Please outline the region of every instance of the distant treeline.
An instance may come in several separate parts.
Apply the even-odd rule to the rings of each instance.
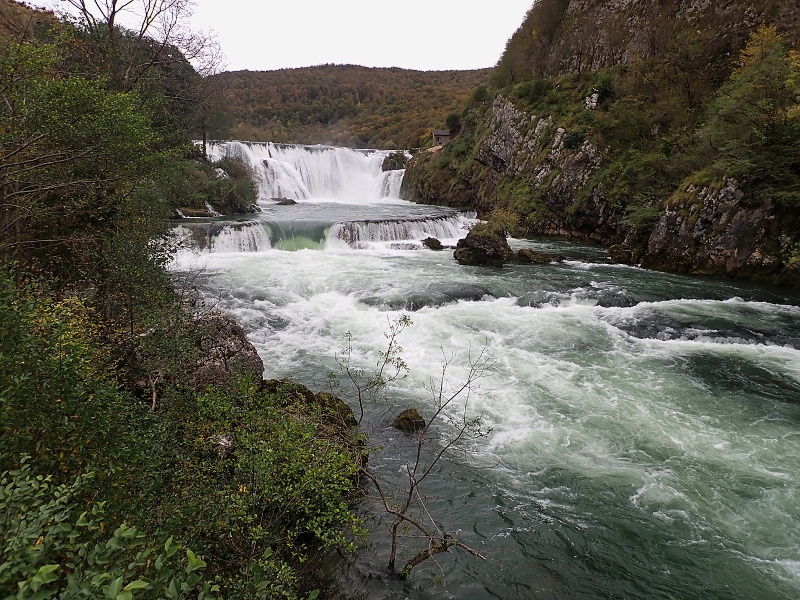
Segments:
[[[259,72],[247,71],[225,72],[214,78],[222,92],[224,101],[215,122],[209,124],[212,137],[296,143],[328,143],[338,145],[387,149],[419,147],[428,137],[431,129],[444,127],[448,114],[461,110],[478,87],[488,82],[490,69],[463,71],[418,71],[395,68],[369,68],[352,65],[323,65],[312,67]]]

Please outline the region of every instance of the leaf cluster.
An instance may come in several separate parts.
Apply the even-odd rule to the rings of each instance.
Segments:
[[[190,597],[211,600],[218,587],[202,581],[206,563],[189,549],[184,549],[170,537],[156,542],[145,533],[123,523],[113,529],[107,526],[108,515],[103,502],[94,503],[86,510],[76,501],[91,483],[93,473],[80,475],[68,483],[55,485],[50,476],[34,475],[29,465],[24,463],[20,468],[0,473],[0,550],[3,567],[0,577],[0,591],[13,593],[3,597],[24,600],[64,599],[72,597],[105,598],[112,600],[182,599]]]

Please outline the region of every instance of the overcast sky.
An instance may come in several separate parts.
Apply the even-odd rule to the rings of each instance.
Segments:
[[[269,70],[317,65],[326,63],[351,64],[373,67],[398,67],[421,70],[459,70],[491,67],[497,62],[508,40],[521,23],[533,0],[494,0],[479,3],[451,0],[195,0],[191,26],[198,31],[214,30],[224,56],[224,70]],[[65,0],[26,0],[32,4],[62,11],[67,7]]]
[[[215,29],[225,58],[226,70],[269,70],[330,63],[388,67],[394,66],[422,70],[476,69],[493,66],[499,58],[508,40],[521,23],[533,0],[496,0],[489,2],[466,2],[462,0],[266,0],[196,0],[193,21],[196,29]]]

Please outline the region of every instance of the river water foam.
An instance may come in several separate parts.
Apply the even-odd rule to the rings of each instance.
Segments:
[[[380,476],[398,482],[411,448],[409,440],[386,425],[391,415],[408,406],[431,409],[426,384],[440,375],[442,360],[451,361],[446,378],[455,385],[464,378],[464,367],[481,347],[493,354],[494,366],[470,400],[470,414],[480,414],[492,433],[471,442],[470,452],[442,465],[427,492],[436,519],[488,558],[484,562],[454,551],[418,568],[406,583],[387,579],[382,571],[387,549],[386,524],[377,504],[366,499],[358,508],[374,529],[361,552],[336,567],[344,587],[360,590],[369,598],[581,598],[786,599],[800,596],[800,302],[786,291],[659,273],[606,263],[602,248],[551,242],[512,241],[515,246],[565,254],[565,263],[478,268],[457,265],[451,253],[424,249],[419,238],[436,230],[451,243],[466,233],[472,215],[404,203],[393,193],[382,195],[385,181],[398,179],[380,171],[381,153],[358,153],[335,159],[341,170],[306,176],[322,151],[286,147],[281,157],[247,157],[260,169],[262,213],[254,219],[269,239],[249,247],[237,244],[235,227],[209,251],[186,251],[176,259],[175,271],[194,271],[208,301],[240,321],[264,360],[266,377],[288,377],[324,390],[328,373],[337,371],[335,356],[349,333],[357,363],[369,369],[385,345],[384,331],[398,314],[409,314],[414,324],[399,337],[410,374],[392,385],[386,402],[369,407],[366,424],[373,442],[386,447],[370,459]],[[281,173],[298,173],[295,192],[327,178],[326,189],[296,206],[271,206],[275,181],[276,159]],[[361,180],[353,203],[335,177]],[[436,431],[446,439],[445,423]]]

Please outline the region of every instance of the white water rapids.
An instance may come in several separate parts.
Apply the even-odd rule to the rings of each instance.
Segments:
[[[485,562],[454,551],[418,568],[406,583],[383,577],[387,538],[378,505],[364,501],[359,509],[374,531],[361,552],[338,567],[343,588],[368,598],[702,599],[781,600],[800,597],[800,301],[788,291],[650,272],[604,262],[604,249],[563,243],[512,241],[517,246],[567,255],[565,263],[484,268],[458,266],[450,251],[425,250],[420,240],[430,235],[452,244],[465,233],[471,215],[399,201],[396,186],[402,172],[380,172],[384,152],[220,142],[211,154],[238,153],[258,170],[263,212],[246,222],[188,220],[181,225],[201,249],[181,252],[173,269],[198,274],[203,294],[244,326],[265,362],[265,377],[288,377],[322,390],[349,332],[358,365],[372,367],[386,343],[383,333],[396,315],[409,313],[414,324],[399,337],[410,374],[392,385],[387,404],[371,405],[366,425],[373,443],[385,445],[369,461],[383,478],[400,477],[411,442],[386,424],[400,409],[416,405],[424,415],[432,404],[426,386],[441,374],[443,356],[452,362],[446,377],[454,386],[464,379],[464,368],[482,347],[492,353],[495,365],[470,400],[470,414],[481,414],[491,434],[473,441],[470,453],[442,466],[428,489],[431,511],[442,524],[488,558]],[[274,206],[269,198],[295,197],[296,206]]]

